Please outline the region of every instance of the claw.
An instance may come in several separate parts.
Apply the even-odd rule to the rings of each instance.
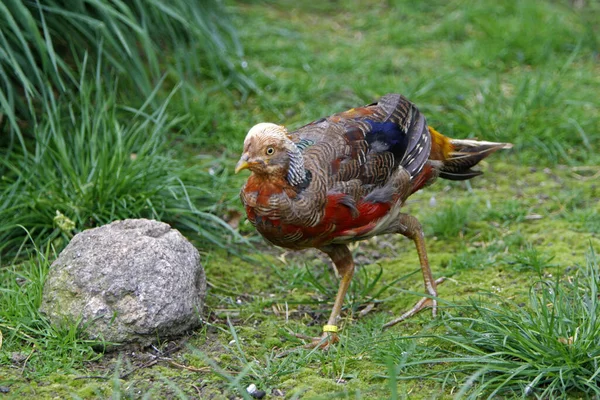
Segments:
[[[322,350],[327,350],[331,346],[338,342],[339,342],[339,337],[337,333],[325,332],[319,337],[308,338],[311,342],[303,346],[306,349],[316,349],[318,348]]]
[[[295,337],[306,340],[311,342],[301,347],[307,349],[312,349],[319,348],[325,350],[335,343],[339,342],[339,337],[337,333],[329,332],[325,332],[319,337],[311,337],[303,334],[297,333],[294,334]]]
[[[328,332],[324,332],[321,337],[311,337],[307,335],[296,333],[292,334],[296,337],[300,339],[306,340],[310,342],[302,346],[296,347],[282,351],[275,356],[278,358],[285,357],[290,354],[296,352],[301,349],[315,349],[328,350],[330,346],[334,345],[335,343],[339,342],[339,337],[337,333]]]
[[[419,312],[426,308],[432,308],[432,312],[434,319],[437,315],[437,301],[429,297],[423,297],[418,301],[414,307],[403,314],[399,317],[383,325],[384,330],[385,329],[397,324],[413,316]],[[445,281],[446,277],[440,277],[435,282],[435,286]],[[436,297],[437,293],[435,289],[432,289],[429,294],[430,295]]]

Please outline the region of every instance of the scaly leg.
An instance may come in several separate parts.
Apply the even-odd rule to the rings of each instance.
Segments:
[[[418,254],[426,291],[430,296],[437,297],[437,285],[443,282],[446,278],[442,277],[434,280],[432,275],[427,256],[423,232],[420,222],[414,217],[407,214],[401,214],[400,219],[401,227],[398,232],[414,241]],[[384,328],[390,327],[411,317],[425,308],[431,307],[434,318],[437,313],[437,300],[428,297],[424,297],[412,308],[399,317],[385,324]]]
[[[333,262],[341,278],[337,295],[327,324],[323,326],[323,332],[322,336],[314,338],[310,338],[311,342],[304,347],[308,348],[313,348],[320,347],[325,349],[340,340],[337,334],[338,329],[337,324],[337,320],[340,314],[345,297],[347,291],[354,273],[354,264],[351,252],[346,245],[332,245],[319,249],[329,255]]]

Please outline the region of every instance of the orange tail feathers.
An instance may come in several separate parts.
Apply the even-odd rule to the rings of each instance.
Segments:
[[[428,126],[432,141],[432,146],[430,156],[431,160],[443,161],[440,169],[439,176],[446,179],[453,180],[465,180],[482,174],[482,172],[470,169],[486,157],[500,149],[510,149],[513,145],[509,143],[502,143],[464,139],[454,139],[446,137],[432,128]]]

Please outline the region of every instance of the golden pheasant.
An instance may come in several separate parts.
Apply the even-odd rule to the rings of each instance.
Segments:
[[[348,243],[387,233],[399,233],[415,241],[427,295],[410,310],[385,326],[390,326],[411,316],[429,306],[436,316],[436,287],[443,279],[434,280],[429,265],[421,225],[415,217],[401,212],[401,207],[409,196],[439,177],[452,180],[467,180],[482,173],[471,168],[484,158],[499,149],[510,148],[510,144],[448,138],[427,125],[426,119],[411,101],[398,94],[387,94],[375,103],[320,119],[289,133],[284,126],[268,123],[261,123],[252,127],[245,138],[243,153],[234,172],[249,169],[252,173],[240,193],[249,220],[263,237],[274,245],[296,250],[314,247],[326,253],[332,260],[341,278],[335,302],[322,336],[314,339],[310,346],[327,346],[337,341],[337,322],[355,267]]]

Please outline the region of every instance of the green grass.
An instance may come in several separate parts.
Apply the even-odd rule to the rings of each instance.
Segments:
[[[8,0],[0,5],[0,43],[3,50],[0,54],[0,104],[3,109],[0,139],[9,143],[10,148],[17,138],[22,148],[26,148],[25,137],[28,133],[27,125],[37,120],[38,113],[54,100],[57,93],[68,93],[74,89],[79,79],[78,66],[86,54],[104,54],[103,70],[120,73],[131,88],[130,93],[139,91],[145,96],[149,96],[162,74],[169,71],[177,74],[177,79],[193,79],[202,74],[219,78],[222,83],[229,79],[240,89],[248,88],[248,81],[237,72],[241,69],[233,61],[243,55],[235,31],[228,21],[220,4],[213,0],[194,3],[177,0],[166,5],[159,1],[114,2],[110,1],[83,1],[67,2],[60,0],[41,2],[17,0]],[[168,48],[173,59],[172,66],[166,70],[161,58]]]
[[[217,216],[234,196],[232,191],[214,192],[228,176],[221,166],[222,160],[204,157],[181,159],[171,149],[197,125],[196,120],[179,111],[172,113],[171,99],[177,95],[177,105],[185,107],[198,99],[191,97],[201,92],[205,96],[217,89],[248,93],[253,83],[244,76],[238,63],[243,54],[236,32],[220,3],[213,1],[194,3],[179,0],[168,5],[154,1],[113,2],[109,1],[77,2],[53,1],[42,3],[11,0],[0,5],[0,42],[4,51],[0,52],[0,201],[0,255],[13,256],[33,244],[43,247],[51,242],[59,252],[72,235],[84,229],[127,217],[145,217],[165,220],[213,244],[224,246],[237,234]],[[199,91],[195,83],[201,78],[212,86]]]
[[[55,372],[71,373],[85,361],[97,360],[102,357],[91,348],[102,342],[86,340],[82,329],[76,325],[61,327],[53,327],[38,310],[42,300],[43,285],[51,262],[56,256],[51,250],[50,245],[45,248],[38,251],[36,256],[1,271],[0,276],[0,329],[3,333],[4,342],[0,356],[0,365],[12,365],[20,370],[22,375],[25,371],[34,371],[39,376],[45,376]]]
[[[210,163],[182,161],[170,148],[168,134],[179,134],[178,125],[191,123],[187,117],[171,117],[167,111],[171,95],[153,110],[149,105],[154,100],[151,96],[141,108],[134,108],[117,101],[118,85],[105,84],[99,71],[91,82],[82,71],[77,94],[61,96],[56,106],[40,119],[33,132],[34,138],[31,150],[26,153],[8,152],[0,162],[6,172],[2,179],[3,197],[0,207],[0,252],[13,255],[24,244],[30,243],[29,236],[41,247],[51,242],[59,251],[76,232],[120,219],[131,218],[150,218],[168,221],[215,244],[223,246],[236,235],[229,226],[212,214],[220,211],[220,204],[229,200],[227,192],[215,193],[220,181],[221,169],[213,167],[213,175],[209,174]],[[157,87],[153,95],[161,88]]]
[[[542,1],[320,2],[228,2],[225,6],[245,53],[229,42],[225,51],[240,55],[231,68],[241,68],[258,90],[228,80],[228,67],[219,79],[183,47],[166,48],[158,63],[166,76],[162,86],[151,85],[152,100],[144,101],[124,73],[117,86],[89,72],[80,92],[66,96],[40,114],[26,141],[27,161],[15,154],[1,158],[0,234],[5,253],[16,253],[22,243],[32,247],[27,231],[41,251],[16,259],[3,255],[0,271],[0,329],[3,338],[0,360],[0,381],[14,398],[223,398],[246,397],[245,388],[253,382],[271,398],[301,399],[356,399],[488,397],[521,398],[527,390],[536,398],[589,398],[597,395],[597,279],[597,261],[585,254],[600,249],[600,193],[597,185],[600,111],[597,105],[599,8],[595,2]],[[467,183],[440,181],[410,198],[405,211],[418,217],[427,232],[426,242],[434,275],[449,278],[438,290],[443,315],[433,321],[428,311],[384,332],[381,326],[413,305],[423,291],[414,244],[395,235],[369,240],[351,249],[360,267],[345,303],[340,344],[327,353],[294,348],[304,343],[293,334],[318,335],[329,313],[337,283],[329,264],[315,252],[288,253],[265,244],[246,221],[240,220],[238,232],[255,247],[238,246],[214,215],[234,223],[242,210],[236,195],[246,176],[231,176],[247,129],[262,120],[285,124],[292,129],[323,116],[369,102],[388,92],[401,92],[417,104],[432,125],[447,135],[513,142],[514,149],[493,155],[481,166],[486,174]],[[99,355],[76,327],[54,330],[37,311],[43,278],[53,258],[75,232],[119,217],[155,216],[178,226],[199,246],[210,286],[204,327],[182,341],[162,341],[154,348]],[[206,243],[219,239],[223,247]],[[180,90],[171,91],[185,77]],[[101,143],[112,142],[111,152]]]
[[[597,160],[598,136],[593,134],[599,124],[594,88],[598,83],[596,56],[598,45],[591,16],[598,13],[597,5],[591,4],[584,11],[576,12],[565,3],[537,2],[502,2],[498,4],[460,0],[449,2],[430,2],[428,7],[400,1],[387,5],[368,5],[349,2],[343,5],[297,6],[290,2],[280,2],[269,8],[243,4],[236,21],[248,28],[241,31],[240,36],[246,48],[247,72],[263,91],[261,96],[251,99],[235,122],[220,121],[227,125],[235,123],[238,142],[242,140],[248,126],[260,120],[283,122],[293,128],[313,119],[350,107],[366,103],[387,92],[397,91],[412,99],[426,114],[431,124],[450,136],[475,137],[514,142],[517,162],[532,165],[554,165],[558,163],[578,163]],[[237,151],[237,142],[215,137],[210,141]],[[266,21],[263,25],[253,24],[253,19]]]
[[[427,217],[423,222],[428,236],[432,236],[449,239],[461,236],[465,233],[470,215],[469,215],[473,205],[467,202],[468,203],[454,203],[435,213]]]
[[[423,373],[419,368],[417,376],[410,374],[410,367],[417,365],[442,365],[424,376],[441,381],[444,386],[459,387],[456,398],[493,398],[498,395],[524,397],[532,395],[538,398],[567,398],[569,393],[577,396],[596,397],[600,394],[600,365],[599,361],[600,307],[598,303],[599,271],[595,254],[591,249],[586,264],[565,276],[550,277],[539,274],[539,280],[530,287],[527,303],[519,304],[498,297],[473,299],[468,306],[456,305],[456,311],[451,310],[432,328],[435,343],[428,342],[426,351],[435,348],[433,354],[416,361],[408,361],[399,355],[393,357],[401,359],[399,379],[423,378]]]

